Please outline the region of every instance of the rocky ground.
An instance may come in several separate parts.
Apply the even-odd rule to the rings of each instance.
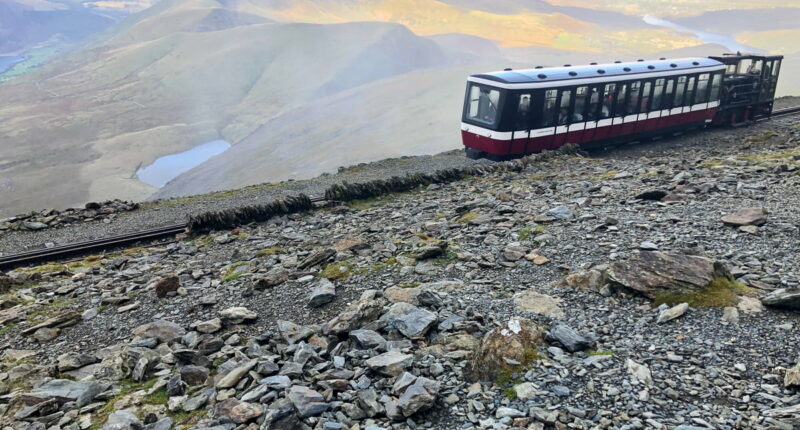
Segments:
[[[797,118],[785,118],[742,130],[720,130],[584,156],[562,155],[515,173],[489,174],[394,195],[288,216],[153,248],[138,248],[70,263],[18,269],[0,278],[3,335],[0,408],[6,429],[127,429],[210,428],[219,429],[356,429],[729,428],[791,429],[800,426],[800,271],[797,264],[800,233],[800,127]]]

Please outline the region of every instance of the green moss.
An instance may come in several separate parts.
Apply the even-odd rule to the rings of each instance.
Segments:
[[[742,295],[753,295],[754,291],[750,288],[742,284],[728,278],[720,277],[712,280],[708,287],[700,290],[687,292],[664,293],[656,297],[654,301],[654,306],[660,306],[661,304],[674,305],[686,302],[692,307],[698,308],[705,307],[720,307],[735,306],[738,302],[738,297]]]
[[[360,210],[367,210],[383,206],[390,202],[393,197],[396,193],[391,193],[389,194],[369,199],[352,200],[345,202],[345,205],[353,209]]]
[[[205,235],[207,236],[200,237],[195,240],[195,244],[198,246],[204,246],[208,245],[214,241],[214,238],[210,235]]]
[[[259,258],[268,256],[272,256],[285,253],[286,252],[283,248],[277,247],[272,247],[268,248],[262,249],[256,252],[255,256]]]
[[[745,140],[746,143],[758,143],[765,142],[769,140],[774,137],[778,136],[778,133],[773,131],[769,130],[760,134],[748,137]]]
[[[618,172],[613,170],[601,174],[596,177],[601,180],[606,180],[615,178],[618,174]]]
[[[327,265],[325,267],[319,275],[323,277],[332,280],[340,280],[349,278],[353,273],[353,267],[351,263],[347,262],[335,262]]]
[[[433,243],[438,242],[441,240],[424,233],[415,233],[414,235],[423,241]]]
[[[535,348],[526,348],[523,352],[522,358],[519,365],[506,365],[499,369],[496,375],[495,381],[495,385],[502,386],[517,384],[523,382],[521,376],[534,362],[542,359],[543,357],[541,353]]]
[[[229,273],[223,276],[221,280],[222,283],[225,283],[234,281],[238,279],[242,274],[243,273],[237,272],[235,273]]]
[[[586,355],[593,356],[613,356],[615,355],[613,351],[604,351],[588,350]]]
[[[165,389],[160,389],[145,397],[142,401],[143,404],[154,405],[167,405],[169,397]]]
[[[29,274],[42,273],[58,273],[67,271],[67,267],[65,265],[56,263],[48,263],[44,265],[27,268],[16,269],[16,271],[23,273]]]
[[[517,399],[517,393],[514,387],[509,387],[503,390],[503,394],[506,398],[510,400],[514,400]]]
[[[413,288],[419,286],[421,283],[419,281],[415,281],[410,283],[400,284],[396,285],[397,287],[402,288]]]
[[[195,410],[196,411],[187,412],[182,410],[172,411],[173,412],[168,411],[167,414],[173,421],[175,426],[191,426],[195,424],[208,413],[205,409]]]
[[[527,228],[523,228],[518,234],[518,237],[520,241],[524,241],[528,239],[533,231],[533,227],[525,227]]]
[[[458,254],[452,250],[448,249],[443,255],[432,260],[436,264],[446,265],[454,262],[458,260]]]
[[[47,317],[52,316],[52,313],[61,309],[75,304],[78,301],[74,299],[59,298],[55,298],[52,302],[45,304],[41,306],[36,310],[28,313],[28,321],[33,320],[42,317]]]
[[[459,217],[456,221],[458,223],[468,223],[473,220],[480,216],[476,213],[472,212],[467,212]]]

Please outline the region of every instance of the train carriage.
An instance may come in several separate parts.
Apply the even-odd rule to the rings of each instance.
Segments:
[[[762,69],[758,75],[751,70],[742,71],[743,56],[730,57],[643,61],[574,67],[540,68],[525,70],[510,70],[469,76],[462,118],[462,138],[469,158],[507,159],[547,149],[555,149],[569,142],[583,146],[601,145],[657,135],[689,128],[702,127],[711,122],[734,122],[738,119],[750,120],[760,115],[770,115],[780,57],[762,57]],[[739,100],[738,110],[725,109],[725,116],[720,116],[721,100]],[[732,82],[737,79],[741,81],[736,88],[722,86],[726,80]]]

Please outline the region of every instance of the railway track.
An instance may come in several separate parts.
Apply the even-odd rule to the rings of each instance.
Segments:
[[[36,249],[4,256],[0,256],[0,270],[8,270],[25,265],[49,261],[63,260],[68,258],[107,250],[144,241],[150,242],[174,236],[186,232],[187,223],[181,223],[134,232],[111,236],[103,238],[47,248]],[[323,197],[311,198],[312,203],[322,203],[326,201]]]
[[[46,261],[52,261],[61,260],[79,255],[83,255],[115,248],[122,246],[144,241],[153,241],[177,235],[186,231],[187,224],[181,223],[172,225],[135,232],[117,235],[99,239],[80,242],[49,248],[37,249],[0,257],[0,270],[7,270],[24,265]],[[800,106],[772,111],[772,118],[800,113]],[[314,197],[310,199],[314,203],[322,203],[327,201],[324,197]]]

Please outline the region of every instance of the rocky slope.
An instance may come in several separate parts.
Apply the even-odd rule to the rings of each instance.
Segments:
[[[529,165],[521,171],[478,175],[405,193],[283,217],[152,248],[138,248],[70,263],[19,269],[2,276],[2,421],[11,428],[125,429],[210,428],[220,429],[593,428],[793,428],[800,425],[800,350],[796,342],[800,320],[800,274],[797,257],[800,151],[796,119],[785,119],[745,130],[711,132],[584,157],[566,154]]]

